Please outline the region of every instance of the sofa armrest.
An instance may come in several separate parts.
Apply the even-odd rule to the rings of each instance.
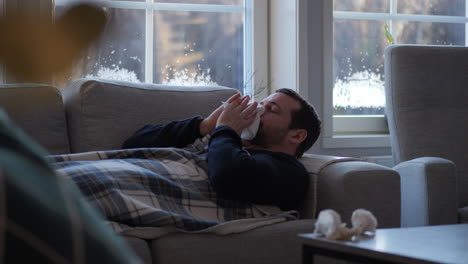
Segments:
[[[416,226],[446,224],[453,224],[457,223],[458,200],[457,192],[456,171],[454,163],[442,158],[425,157],[403,162],[393,168],[401,174],[402,208],[402,226]]]
[[[301,159],[311,175],[311,185],[301,211],[303,218],[315,218],[318,212],[325,209],[334,209],[342,216],[342,220],[349,223],[353,211],[357,209],[362,208],[369,210],[376,216],[380,227],[400,227],[400,214],[401,210],[400,201],[400,176],[395,170],[379,165],[367,162],[361,161],[355,158],[346,158],[327,156],[313,155],[309,155]],[[306,162],[314,159],[316,165],[312,166],[308,166]]]

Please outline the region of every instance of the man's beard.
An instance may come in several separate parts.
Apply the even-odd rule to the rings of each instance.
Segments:
[[[263,137],[262,123],[260,123],[257,133],[254,138],[249,141],[249,142],[251,145],[262,146],[264,135]]]
[[[248,142],[252,145],[253,145],[264,148],[266,148],[272,145],[279,144],[284,138],[286,134],[284,131],[266,131],[263,127],[263,123],[261,122],[258,129],[257,133],[253,139]]]

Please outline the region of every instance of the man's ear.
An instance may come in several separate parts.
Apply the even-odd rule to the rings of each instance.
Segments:
[[[289,131],[290,134],[288,138],[290,143],[299,145],[301,143],[307,138],[307,131],[304,129],[293,129]]]

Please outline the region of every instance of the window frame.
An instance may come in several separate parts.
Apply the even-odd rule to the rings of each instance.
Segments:
[[[333,42],[333,25],[334,19],[354,19],[374,21],[388,21],[390,31],[395,38],[393,22],[395,21],[434,22],[443,23],[455,23],[464,24],[468,23],[468,17],[454,16],[429,15],[413,14],[401,14],[397,12],[397,0],[390,0],[390,7],[388,12],[384,13],[369,12],[337,11],[333,11],[333,1],[323,0],[323,49],[324,57],[323,61],[324,73],[324,83],[323,94],[324,103],[323,112],[324,126],[322,139],[324,148],[357,148],[380,147],[391,147],[390,138],[384,115],[362,116],[357,115],[341,116],[333,114],[333,67],[332,63],[333,59]],[[465,25],[465,46],[468,42],[468,27]],[[468,14],[468,0],[466,0],[466,10],[465,14]]]
[[[307,0],[269,0],[269,29],[270,33],[269,42],[269,47],[270,51],[268,56],[270,81],[269,79],[270,92],[280,88],[290,88],[300,93],[303,97],[308,98],[310,93],[308,86],[309,67],[308,60],[308,41]]]
[[[268,20],[269,16],[268,5],[268,0],[245,0],[246,12],[245,20],[246,30],[244,30],[244,39],[250,38],[252,43],[250,48],[244,46],[244,94],[251,94],[257,102],[267,97],[270,93],[270,89],[266,89],[259,93],[255,90],[256,86],[265,84],[265,80],[268,82],[270,76],[268,63],[269,61],[269,25]],[[245,40],[244,45],[248,42]]]
[[[267,44],[268,34],[267,15],[267,0],[244,0],[244,6],[238,5],[195,4],[175,3],[159,3],[152,0],[146,0],[141,2],[125,1],[96,0],[92,3],[107,8],[115,8],[145,10],[145,78],[144,82],[149,83],[153,83],[153,74],[146,74],[154,71],[153,67],[154,53],[154,11],[182,11],[205,12],[222,12],[243,13],[244,27],[244,75],[244,88],[242,92],[246,94],[253,94],[254,84],[263,79],[268,79],[267,66],[267,54],[268,50],[264,48]],[[53,8],[70,4],[77,0],[55,0]],[[251,69],[257,69],[256,71]]]

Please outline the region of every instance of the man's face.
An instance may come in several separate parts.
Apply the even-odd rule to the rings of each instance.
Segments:
[[[282,143],[286,138],[287,134],[289,131],[289,125],[291,121],[291,115],[292,111],[300,110],[300,104],[288,95],[281,93],[275,93],[264,99],[261,103],[265,108],[265,112],[261,117],[260,126],[257,135],[249,142],[258,146],[267,147]]]

